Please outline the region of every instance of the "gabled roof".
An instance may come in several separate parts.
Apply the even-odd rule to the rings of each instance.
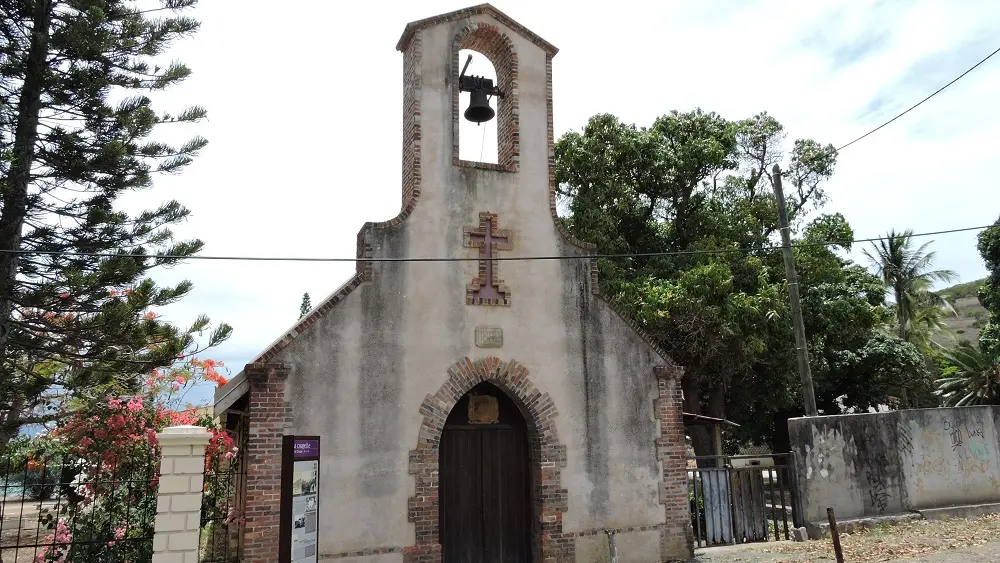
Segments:
[[[405,51],[410,41],[416,32],[425,28],[478,15],[488,15],[506,27],[528,39],[551,55],[555,55],[559,51],[556,47],[497,9],[490,4],[486,3],[415,21],[407,24],[399,41],[396,48],[400,51]]]

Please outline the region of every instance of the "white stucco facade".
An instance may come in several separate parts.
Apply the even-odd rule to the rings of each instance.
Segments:
[[[566,507],[561,512],[561,533],[572,540],[571,557],[578,562],[607,559],[606,528],[622,529],[617,541],[621,561],[652,561],[685,548],[683,533],[669,526],[662,490],[664,470],[656,444],[665,435],[655,405],[663,395],[653,368],[681,372],[597,293],[591,259],[502,261],[495,263],[510,292],[508,305],[467,305],[468,285],[479,273],[478,250],[467,246],[464,227],[479,227],[479,213],[495,213],[498,229],[508,229],[513,247],[498,256],[581,256],[590,252],[567,239],[555,222],[551,205],[551,63],[555,50],[489,7],[477,7],[451,19],[409,26],[401,44],[406,59],[408,108],[419,107],[416,138],[404,136],[404,164],[420,180],[410,200],[404,188],[403,212],[398,220],[366,225],[359,237],[359,250],[365,258],[433,257],[467,259],[459,262],[375,262],[330,297],[256,360],[288,366],[283,395],[292,412],[285,434],[321,436],[320,556],[379,563],[405,560],[408,547],[421,542],[409,505],[418,493],[412,457],[427,417],[421,406],[449,385],[449,368],[467,358],[472,362],[488,357],[525,367],[530,385],[555,406],[551,432],[566,453],[557,476],[566,493]],[[516,56],[516,109],[519,144],[515,171],[466,166],[456,161],[454,105],[456,38],[475,27],[506,37]],[[500,348],[479,348],[474,340],[476,327],[501,328],[504,340]],[[222,409],[237,387],[247,393],[247,384],[238,377],[218,393]],[[404,117],[404,128],[412,128],[413,115]],[[538,417],[525,407],[525,418]],[[683,476],[683,459],[676,469]]]

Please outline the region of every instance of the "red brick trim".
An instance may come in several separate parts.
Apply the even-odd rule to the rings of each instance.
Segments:
[[[366,279],[356,273],[343,285],[331,294],[307,315],[301,319],[287,332],[283,336],[255,358],[254,363],[265,363],[271,361],[299,335],[307,330],[329,311],[342,301]]]
[[[474,22],[464,26],[456,33],[453,43],[451,65],[453,142],[452,146],[453,166],[471,167],[504,172],[515,172],[519,170],[520,150],[519,95],[518,80],[518,57],[511,40],[494,25],[483,22]],[[459,158],[460,133],[459,126],[462,115],[458,78],[460,71],[459,51],[463,49],[475,50],[488,58],[496,70],[498,86],[503,94],[497,101],[497,140],[498,164],[467,161]]]
[[[278,560],[280,516],[276,507],[280,505],[282,440],[285,430],[291,423],[291,405],[285,401],[284,385],[289,369],[282,364],[254,363],[245,366],[244,373],[250,385],[248,413],[248,438],[246,442],[246,477],[244,545],[242,561],[246,563],[272,563]]]
[[[676,363],[663,348],[659,346],[655,339],[641,326],[637,320],[626,312],[623,307],[605,294],[598,292],[596,297],[603,302],[651,348],[655,352],[668,364],[664,369],[674,369],[683,371],[683,368]]]
[[[487,260],[491,255],[495,259],[495,251],[509,251],[513,249],[513,232],[507,229],[497,229],[497,215],[489,212],[479,212],[480,223],[478,228],[470,227],[464,227],[463,232],[466,247],[478,249],[480,257],[477,276],[467,285],[466,304],[483,305],[500,305],[509,306],[511,291],[504,281],[499,276],[499,262],[493,259]],[[477,295],[486,284],[492,286],[500,296],[499,298],[484,298]],[[489,250],[485,245],[485,240],[474,240],[472,236],[484,236],[488,231],[493,239],[498,238],[502,240],[492,240]],[[487,280],[487,262],[491,262],[490,267],[490,279]]]
[[[415,524],[416,542],[404,550],[404,563],[422,563],[441,562],[441,552],[438,533],[438,493],[439,441],[446,420],[451,410],[464,394],[481,382],[488,381],[505,391],[521,410],[527,421],[532,452],[531,458],[539,463],[533,470],[534,483],[532,500],[534,507],[533,532],[536,539],[534,560],[557,563],[574,562],[575,544],[562,531],[563,513],[567,510],[568,492],[561,485],[561,471],[566,465],[566,448],[558,439],[555,424],[557,410],[550,395],[541,392],[532,384],[528,370],[516,361],[504,362],[494,356],[475,360],[465,359],[449,367],[447,380],[435,394],[426,397],[420,407],[423,420],[418,432],[416,448],[409,453],[409,471],[415,478],[415,495],[409,499],[408,518]]]
[[[397,219],[401,221],[408,217],[419,198],[421,185],[422,153],[421,149],[422,137],[422,39],[418,34],[404,52],[403,79],[404,88],[403,101],[402,193],[402,207]]]
[[[662,479],[659,485],[659,503],[664,506],[665,523],[661,531],[661,561],[684,561],[692,559],[694,542],[691,526],[689,497],[682,406],[681,378],[684,370],[676,366],[654,368],[658,389],[658,398],[653,402],[661,436],[655,441],[657,459],[661,463]]]
[[[568,232],[558,215],[557,206],[557,187],[555,169],[552,75],[552,55],[547,55],[546,60],[546,81],[548,149],[549,193],[550,212],[554,223],[558,232],[566,242],[588,253],[592,253],[597,249],[596,245],[576,238]],[[654,338],[647,332],[611,298],[603,294],[600,289],[598,263],[597,259],[589,259],[590,270],[591,292],[603,301],[655,351],[668,365],[680,369],[669,355],[659,346]]]
[[[422,179],[421,170],[421,101],[420,94],[422,55],[422,39],[418,33],[409,43],[404,53],[404,89],[402,177],[402,208],[395,218],[380,222],[367,222],[359,231],[357,237],[357,251],[356,274],[323,301],[255,359],[254,363],[267,362],[273,359],[293,341],[298,335],[307,330],[362,283],[374,279],[373,262],[362,260],[372,256],[371,236],[375,230],[384,230],[396,228],[410,216],[420,196]]]
[[[596,245],[576,238],[567,231],[562,221],[558,216],[557,205],[557,187],[555,171],[553,103],[552,67],[552,54],[546,56],[546,91],[547,113],[547,148],[549,196],[550,213],[557,230],[567,243],[591,254],[597,247]],[[596,259],[590,259],[591,292],[596,295],[600,295],[600,289],[598,271],[598,264]]]
[[[490,4],[482,4],[466,8],[412,22],[407,24],[397,44],[397,50],[404,51],[408,48],[408,44],[417,35],[420,30],[430,27],[479,15],[488,15],[506,27],[522,36],[541,48],[549,54],[554,56],[558,52],[557,48],[536,34],[498,10]]]

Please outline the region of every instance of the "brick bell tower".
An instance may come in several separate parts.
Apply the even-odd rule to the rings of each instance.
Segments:
[[[478,248],[482,262],[467,264],[464,301],[469,306],[508,307],[518,299],[518,284],[505,282],[535,278],[537,265],[490,261],[497,253],[550,254],[569,247],[588,248],[566,236],[553,220],[556,216],[554,180],[552,84],[552,58],[558,51],[554,46],[487,3],[407,24],[396,48],[404,54],[402,209],[399,220],[411,217],[421,224],[436,224],[437,233],[410,233],[410,254],[467,256],[467,248]],[[460,123],[467,118],[459,98],[477,79],[464,74],[465,61],[458,56],[461,50],[473,50],[491,62],[497,74],[490,94],[495,104],[496,162],[480,162],[460,158]],[[440,231],[457,226],[465,241],[445,243]]]

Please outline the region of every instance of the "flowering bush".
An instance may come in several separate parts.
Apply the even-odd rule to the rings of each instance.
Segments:
[[[199,415],[198,408],[188,405],[178,408],[187,390],[203,381],[224,385],[225,379],[218,371],[221,363],[194,358],[171,370],[158,370],[145,379],[141,392],[132,396],[111,398],[63,421],[37,442],[34,455],[28,458],[28,464],[52,463],[56,459],[63,468],[61,481],[68,483],[67,504],[59,507],[60,516],[49,522],[51,533],[45,543],[53,544],[36,558],[36,562],[149,561],[152,556],[151,538],[156,509],[159,452],[156,434],[171,425],[197,425],[206,427],[212,435],[206,457],[206,469],[225,459],[231,459],[237,451],[232,438],[207,415]]]

